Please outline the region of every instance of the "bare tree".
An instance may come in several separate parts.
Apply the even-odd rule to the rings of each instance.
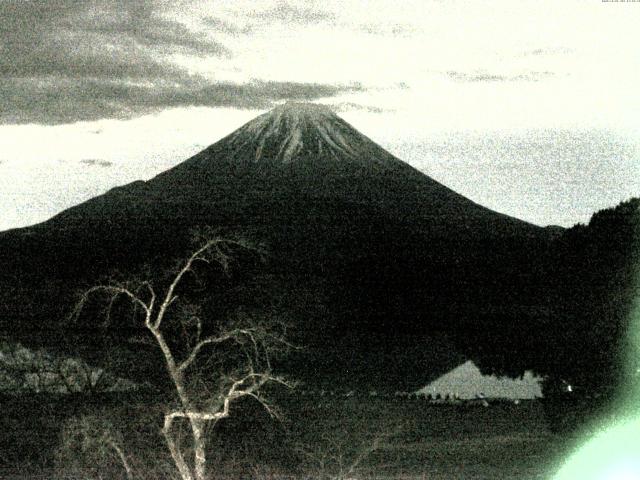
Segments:
[[[366,460],[383,445],[384,441],[393,436],[396,432],[379,433],[370,438],[354,442],[354,439],[335,431],[321,435],[313,444],[303,444],[298,447],[299,454],[305,459],[305,463],[316,472],[316,476],[321,480],[346,480],[354,478]]]
[[[210,322],[203,322],[199,307],[181,301],[179,291],[188,276],[196,277],[200,268],[218,266],[225,272],[229,271],[235,249],[253,249],[244,242],[216,237],[205,242],[196,250],[171,275],[163,288],[156,289],[149,279],[132,285],[122,284],[97,285],[84,292],[74,311],[76,318],[92,295],[102,293],[108,296],[106,315],[108,321],[117,298],[128,299],[140,314],[137,318],[152,337],[160,351],[177,398],[176,404],[165,412],[162,430],[169,451],[182,480],[204,480],[207,476],[207,457],[206,432],[219,421],[229,416],[231,405],[241,398],[251,398],[260,403],[270,415],[277,416],[277,412],[261,393],[261,388],[269,383],[290,384],[272,372],[271,360],[276,353],[291,346],[286,340],[285,325],[268,317],[259,321],[244,313],[234,320],[212,328]],[[191,434],[193,458],[188,460],[186,451],[178,437],[180,429],[175,426],[176,422],[187,422]],[[237,360],[231,367],[228,360],[229,355]]]
[[[66,477],[71,473],[85,476],[88,472],[86,471],[88,464],[94,468],[103,467],[105,463],[118,465],[124,472],[127,480],[133,480],[133,468],[124,448],[124,441],[119,431],[109,422],[100,416],[84,416],[77,418],[73,418],[67,421],[61,435],[62,442],[57,453],[58,459],[65,462],[63,475]],[[109,475],[114,475],[112,470]]]

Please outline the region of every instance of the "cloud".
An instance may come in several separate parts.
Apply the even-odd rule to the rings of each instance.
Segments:
[[[380,35],[397,37],[398,36],[408,36],[417,32],[416,28],[410,25],[402,24],[374,23],[366,23],[358,26],[358,29],[366,33],[373,35]]]
[[[335,23],[337,16],[333,13],[310,5],[300,6],[281,0],[271,7],[260,9],[253,9],[242,14],[243,23],[240,23],[216,16],[210,16],[202,19],[202,23],[207,27],[218,33],[236,37],[251,34],[264,29],[269,26],[278,24],[293,27],[299,27],[327,23]]]
[[[151,23],[141,18],[130,17],[124,22],[108,22],[100,24],[87,24],[84,32],[113,36],[120,36],[143,46],[157,49],[166,53],[178,51],[205,56],[220,56],[231,57],[231,51],[218,41],[197,36],[185,26],[177,22],[156,18]],[[139,24],[143,28],[136,28]]]
[[[332,85],[308,83],[264,81],[253,81],[245,83],[219,82],[214,83],[197,76],[183,76],[173,80],[162,79],[149,82],[123,81],[119,79],[95,78],[76,79],[58,76],[49,77],[10,79],[0,78],[0,95],[8,107],[0,111],[0,123],[37,123],[56,124],[110,118],[127,118],[172,107],[198,106],[221,107],[233,107],[243,109],[261,109],[270,107],[275,102],[285,100],[305,101],[334,96],[344,92],[362,91],[361,85]]]
[[[363,111],[370,113],[384,113],[393,111],[395,110],[386,109],[373,106],[369,105],[365,105],[353,102],[342,102],[330,106],[334,111],[339,112],[350,111],[354,110]]]
[[[279,99],[310,100],[361,89],[358,85],[336,85],[288,82],[250,81],[239,83],[213,81],[197,75],[193,75],[171,63],[170,56],[175,53],[218,58],[231,58],[232,52],[213,36],[215,31],[196,32],[167,15],[160,0],[48,0],[0,1],[0,97],[3,101],[0,117],[1,123],[35,123],[54,124],[106,118],[126,118],[176,106],[221,106],[243,108],[266,108]],[[318,19],[309,8],[292,7],[281,3],[267,17]],[[233,24],[218,20],[208,19],[220,29],[235,32]]]
[[[83,159],[79,161],[81,163],[88,166],[97,166],[107,168],[107,167],[111,167],[114,165],[113,162],[105,160],[99,159]]]
[[[0,76],[4,79],[15,80],[33,78],[46,82],[56,77],[64,77],[80,81],[84,79],[113,80],[156,80],[160,78],[172,78],[181,73],[163,61],[162,56],[177,51],[187,51],[192,54],[222,56],[230,54],[226,48],[214,40],[199,38],[178,22],[165,19],[156,9],[158,3],[154,0],[139,0],[132,2],[125,0],[94,0],[90,2],[75,0],[50,0],[46,2],[24,0],[17,2],[0,2]]]
[[[265,10],[252,11],[249,15],[251,18],[260,19],[261,23],[270,23],[277,22],[292,25],[309,25],[333,21],[336,17],[333,13],[310,6],[302,6],[294,5],[286,1],[279,1],[276,5]]]
[[[548,55],[567,54],[571,53],[575,50],[565,47],[549,47],[545,48],[539,48],[523,52],[523,56],[541,56]]]
[[[179,52],[194,54],[220,56],[230,55],[230,51],[218,41],[203,35],[197,35],[181,23],[162,16],[159,0],[94,0],[85,2],[77,0],[50,0],[46,2],[30,0],[0,2],[0,31],[2,35],[0,68],[3,74],[53,70],[64,71],[72,75],[91,73],[95,67],[116,62],[115,74],[121,73],[136,74],[158,64],[156,55]],[[132,65],[129,71],[123,69],[124,65]]]
[[[240,26],[235,23],[216,17],[205,17],[202,21],[206,27],[211,28],[216,32],[234,36],[246,35],[252,33],[254,30],[254,25],[248,24]]]
[[[473,72],[473,73],[454,71],[447,71],[445,74],[450,78],[456,81],[465,82],[505,82],[528,81],[539,81],[545,78],[555,76],[555,72],[545,71],[531,71],[515,75],[495,74],[483,72]]]

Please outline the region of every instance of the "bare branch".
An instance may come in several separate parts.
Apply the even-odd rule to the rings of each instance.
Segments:
[[[206,252],[213,247],[221,243],[230,242],[227,240],[216,238],[207,242],[193,253],[178,272],[169,286],[156,318],[154,325],[155,328],[159,328],[166,312],[167,308],[174,302],[176,297],[174,295],[175,290],[182,280],[186,273],[190,271],[195,261],[200,260],[209,263],[208,259],[202,256]]]
[[[219,344],[230,340],[235,338],[233,331],[232,333],[225,335],[221,337],[209,337],[199,341],[193,348],[190,353],[188,357],[178,365],[178,370],[183,371],[189,367],[196,359],[200,351],[207,345],[215,344]]]
[[[110,318],[110,311],[115,298],[121,295],[127,296],[133,303],[142,307],[146,314],[146,318],[149,318],[151,314],[150,306],[143,302],[140,298],[125,287],[113,285],[100,285],[89,288],[81,295],[80,299],[76,304],[70,316],[72,320],[77,320],[82,310],[93,294],[101,292],[112,295],[109,303],[107,320]]]

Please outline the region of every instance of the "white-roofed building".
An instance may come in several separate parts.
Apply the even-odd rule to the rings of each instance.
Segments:
[[[526,371],[522,378],[515,379],[482,374],[480,370],[472,361],[468,360],[435,380],[417,392],[417,393],[434,397],[467,399],[486,398],[531,399],[542,397],[541,384],[542,378],[536,376],[530,371]]]

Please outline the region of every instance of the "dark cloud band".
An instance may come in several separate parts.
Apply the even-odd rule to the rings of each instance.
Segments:
[[[335,85],[308,83],[253,81],[238,83],[213,81],[188,73],[169,62],[167,55],[179,53],[210,58],[229,58],[233,54],[224,44],[213,37],[216,32],[193,32],[179,22],[163,16],[162,0],[51,0],[46,2],[30,0],[0,2],[0,97],[3,101],[0,117],[1,123],[36,123],[53,124],[105,118],[125,118],[171,107],[186,106],[220,106],[242,108],[266,108],[279,99],[310,100],[333,96],[346,91],[363,90],[360,85]],[[301,18],[319,21],[308,12],[282,3],[264,15],[295,21]],[[229,32],[235,28],[232,24],[211,20],[218,28]]]
[[[178,82],[164,80],[143,84],[129,81],[94,78],[73,78],[55,76],[51,77],[0,78],[0,95],[5,101],[5,107],[0,112],[0,123],[37,123],[54,124],[93,120],[104,118],[127,118],[168,108],[190,106],[231,107],[246,109],[269,108],[274,102],[287,99],[294,100],[311,100],[334,96],[345,91],[359,91],[363,88],[358,85],[329,85],[308,83],[255,81],[242,84],[227,82],[211,83],[199,77],[182,79]]]

